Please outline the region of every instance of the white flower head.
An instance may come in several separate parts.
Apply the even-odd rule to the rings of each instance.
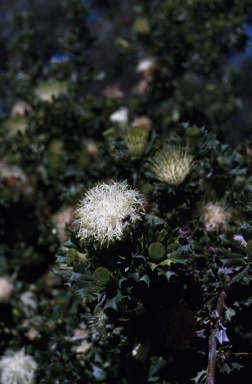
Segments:
[[[134,156],[140,156],[144,153],[146,146],[149,134],[147,130],[143,129],[145,128],[129,126],[124,129],[121,135],[128,149],[130,154]]]
[[[92,188],[86,193],[77,210],[77,222],[79,225],[79,229],[77,235],[82,242],[87,242],[94,241],[99,243],[102,248],[103,245],[108,246],[116,241],[120,241],[124,238],[125,234],[130,232],[130,230],[137,220],[141,219],[141,214],[137,206],[142,205],[143,201],[138,191],[129,188],[125,182],[115,182],[113,181],[109,184],[101,183]]]
[[[37,367],[37,364],[33,357],[29,355],[25,355],[24,349],[17,352],[9,351],[1,358],[0,363],[0,370],[1,384],[30,384],[34,383],[34,374]]]
[[[39,83],[34,90],[34,93],[37,98],[42,101],[48,102],[52,102],[54,98],[58,98],[59,96],[67,91],[68,87],[68,83],[65,81],[60,81],[51,79],[46,81]]]
[[[191,170],[193,163],[193,156],[189,153],[182,147],[177,146],[175,147],[166,147],[161,150],[157,151],[152,159],[151,164],[151,169],[158,179],[172,186],[177,186],[184,182],[185,179]]]
[[[14,288],[12,283],[5,277],[0,277],[0,303],[8,303],[10,300]]]
[[[121,107],[121,108],[117,110],[109,116],[111,122],[116,123],[123,125],[128,123],[128,109],[124,107]]]

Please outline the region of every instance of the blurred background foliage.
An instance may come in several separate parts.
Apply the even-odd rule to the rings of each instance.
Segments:
[[[161,186],[146,179],[146,164],[142,165],[137,158],[132,159],[120,135],[123,125],[143,125],[150,132],[150,143],[145,153],[145,160],[168,138],[176,144],[186,143],[185,127],[195,125],[211,133],[202,145],[202,152],[213,161],[217,175],[212,185],[221,195],[224,189],[224,180],[232,189],[231,167],[238,167],[236,176],[245,176],[239,167],[243,163],[233,149],[237,148],[251,169],[251,138],[252,66],[251,43],[252,8],[251,1],[190,0],[116,1],[45,0],[0,2],[0,125],[0,233],[1,237],[0,260],[1,276],[7,276],[14,288],[10,301],[0,303],[0,356],[9,348],[17,349],[24,345],[39,362],[36,382],[43,383],[79,383],[108,382],[133,383],[135,378],[125,379],[126,372],[120,369],[120,361],[113,361],[113,345],[106,356],[101,346],[96,351],[95,362],[79,359],[77,355],[90,347],[86,340],[85,325],[76,313],[80,311],[81,299],[70,294],[62,279],[52,273],[58,248],[67,238],[66,228],[74,221],[74,208],[82,195],[94,182],[111,178],[126,179],[148,196],[155,190],[161,200],[154,213],[176,223],[176,214],[170,218],[167,213],[170,209]],[[193,179],[188,191],[191,199],[199,198],[193,191]],[[111,116],[122,108],[126,111],[124,116]],[[202,166],[204,175],[211,171],[206,162]],[[122,376],[120,381],[113,376],[118,370]],[[190,357],[185,353],[179,361],[187,361]],[[109,381],[104,375],[106,369],[111,373]],[[153,360],[153,368],[163,363]],[[171,205],[178,197],[171,194]],[[154,382],[155,368],[149,382]],[[181,364],[173,369],[177,372],[181,369]],[[213,150],[211,156],[207,151],[209,146]],[[248,364],[243,381],[250,369]]]

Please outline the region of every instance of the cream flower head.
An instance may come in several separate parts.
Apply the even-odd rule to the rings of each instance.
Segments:
[[[136,127],[130,126],[126,128],[125,128],[122,133],[121,135],[127,147],[129,152],[132,156],[136,156],[138,157],[142,156],[145,150],[149,134],[148,131],[140,127]]]
[[[26,116],[18,114],[17,114],[8,118],[4,123],[9,133],[14,136],[20,132],[20,133],[24,135],[26,133],[28,126],[28,120]]]
[[[113,181],[109,184],[101,183],[87,191],[76,212],[77,214],[77,222],[79,225],[79,229],[77,235],[83,243],[93,241],[98,242],[102,248],[103,245],[108,246],[116,241],[120,241],[124,238],[125,234],[129,232],[132,227],[137,220],[142,218],[137,206],[142,205],[143,200],[138,191],[129,188],[125,182],[115,182]]]
[[[0,277],[0,303],[8,303],[10,300],[14,288],[12,283],[5,277]]]
[[[60,81],[52,79],[49,79],[49,80],[42,82],[36,86],[35,90],[34,88],[34,93],[37,98],[42,101],[51,102],[53,101],[53,98],[57,98],[62,94],[67,91],[68,85],[69,84],[65,81]]]
[[[30,384],[34,383],[34,374],[37,367],[37,364],[33,357],[29,355],[25,355],[24,349],[23,349],[15,353],[13,351],[9,351],[1,358],[0,363],[0,372],[1,384]]]
[[[167,147],[157,151],[152,159],[151,164],[151,170],[156,176],[159,180],[164,182],[172,186],[177,186],[184,182],[185,179],[192,167],[193,163],[193,156],[189,153],[182,147],[177,146],[175,147]]]

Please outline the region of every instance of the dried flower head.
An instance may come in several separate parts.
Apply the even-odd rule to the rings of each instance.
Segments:
[[[125,182],[111,182],[110,184],[102,183],[92,188],[86,193],[77,210],[77,222],[79,225],[79,229],[77,235],[82,242],[86,242],[95,241],[99,243],[102,248],[103,245],[107,246],[115,242],[123,239],[126,233],[128,233],[136,221],[140,219],[141,215],[137,207],[142,204],[143,200],[138,191],[129,188]]]
[[[121,135],[128,149],[130,154],[133,156],[138,156],[136,157],[142,156],[145,150],[149,134],[146,130],[140,127],[136,127],[130,126],[123,130],[122,135]]]
[[[29,355],[25,355],[24,349],[17,352],[9,351],[2,357],[0,361],[1,381],[2,384],[30,384],[34,383],[34,374],[37,367],[37,364],[33,357]]]
[[[103,96],[110,98],[121,99],[125,98],[124,97],[124,92],[121,90],[119,85],[118,84],[114,84],[109,86],[108,86],[104,88],[102,92]]]
[[[5,277],[0,277],[0,303],[8,303],[10,300],[14,288],[12,283]]]
[[[64,242],[68,239],[68,234],[66,229],[67,225],[71,224],[73,221],[75,217],[74,213],[74,209],[72,206],[68,206],[61,209],[53,215],[52,220],[52,221],[55,226],[55,233],[57,236],[60,242]]]
[[[155,59],[151,58],[147,58],[142,60],[138,63],[138,64],[136,68],[136,72],[142,75],[146,80],[151,81],[153,80],[156,75],[160,72],[160,66],[156,61]]]
[[[225,231],[228,229],[229,223],[231,219],[232,213],[231,215],[231,210],[226,207],[222,202],[218,201],[216,202],[212,202],[202,203],[199,205],[198,212],[201,218],[205,232],[216,232]]]
[[[152,120],[147,116],[143,116],[136,117],[131,124],[131,126],[136,127],[140,127],[148,131],[151,131],[152,129]]]
[[[39,83],[34,90],[34,93],[37,98],[41,101],[50,102],[52,102],[54,98],[58,98],[59,96],[67,91],[68,87],[68,83],[63,81],[53,80],[52,79]]]
[[[92,156],[97,156],[99,153],[99,149],[97,143],[93,142],[95,141],[87,140],[89,141],[86,141],[85,145],[87,153]]]
[[[184,182],[185,179],[191,170],[193,163],[193,156],[189,153],[182,147],[166,147],[161,150],[157,151],[152,159],[151,164],[151,169],[158,179],[172,186],[177,186]]]
[[[29,111],[30,113],[31,109],[30,106],[24,101],[20,100],[14,105],[11,111],[11,116],[15,116],[19,115],[20,116],[24,116],[27,111]]]

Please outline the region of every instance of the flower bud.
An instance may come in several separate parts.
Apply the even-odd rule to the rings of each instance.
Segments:
[[[160,261],[164,259],[166,252],[165,246],[162,244],[158,242],[153,242],[155,243],[151,243],[148,248],[148,254],[151,260],[155,262],[155,263],[159,263]]]
[[[128,127],[123,130],[122,135],[121,135],[128,149],[130,154],[133,156],[139,157],[142,156],[145,150],[148,138],[148,132],[144,129],[140,127]]]
[[[98,267],[94,272],[93,275],[93,279],[95,284],[105,287],[106,286],[112,281],[113,277],[112,273],[106,268],[102,267]]]

